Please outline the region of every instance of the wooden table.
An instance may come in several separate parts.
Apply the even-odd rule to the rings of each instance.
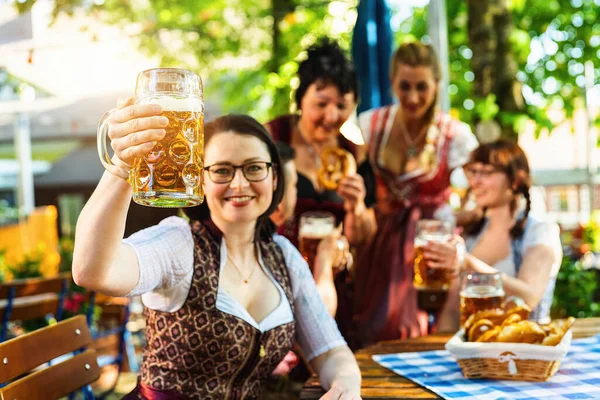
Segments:
[[[451,334],[435,334],[409,340],[382,342],[357,352],[356,357],[362,376],[361,396],[365,400],[388,399],[441,399],[437,395],[408,379],[398,375],[389,370],[378,365],[370,358],[375,354],[380,354],[436,350],[443,350],[446,342],[451,338]],[[591,336],[600,333],[600,318],[577,319],[573,328],[573,338],[579,338]],[[300,397],[302,399],[318,399],[324,394],[317,377],[313,376],[306,383]]]

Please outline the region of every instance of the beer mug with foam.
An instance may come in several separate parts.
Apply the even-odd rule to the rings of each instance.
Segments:
[[[204,135],[204,110],[202,81],[198,75],[185,69],[169,68],[159,68],[143,71],[138,75],[135,92],[135,104],[160,104],[164,110],[161,115],[168,118],[169,122],[166,128],[166,134],[145,157],[136,159],[130,171],[128,181],[133,189],[133,200],[138,204],[155,207],[186,207],[198,205],[203,202],[202,179]],[[98,131],[98,151],[101,162],[108,171],[114,166],[107,151],[108,119],[110,111],[101,119]]]
[[[415,255],[414,262],[414,286],[418,289],[433,289],[444,290],[448,289],[451,279],[451,271],[446,269],[436,269],[428,267],[424,258],[423,248],[430,242],[449,242],[452,237],[452,232],[453,228],[452,223],[445,221],[424,219],[417,222],[417,226],[414,244],[414,251]]]
[[[309,265],[311,272],[314,268],[314,264],[319,244],[323,239],[331,234],[335,228],[335,217],[333,214],[326,212],[305,212],[300,216],[299,229],[299,247],[302,255]]]
[[[460,322],[462,327],[470,315],[478,311],[489,309],[502,308],[504,303],[505,293],[503,289],[502,281],[500,272],[492,273],[462,272],[460,284]]]

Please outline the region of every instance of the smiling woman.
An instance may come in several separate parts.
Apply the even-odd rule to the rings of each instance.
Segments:
[[[400,45],[391,60],[391,80],[394,92],[400,104],[366,111],[358,117],[376,179],[376,205],[377,232],[360,254],[356,268],[355,302],[357,347],[365,346],[377,341],[419,336],[427,333],[428,326],[427,315],[417,308],[417,293],[412,284],[414,250],[413,246],[417,220],[421,218],[435,218],[447,205],[450,192],[450,173],[463,165],[477,142],[469,127],[437,109],[436,105],[438,88],[441,74],[437,58],[431,46],[416,42]],[[382,296],[372,296],[380,292]]]
[[[147,342],[137,387],[125,399],[254,399],[260,396],[261,384],[287,354],[295,337],[331,395],[340,399],[359,399],[360,374],[355,360],[320,298],[307,265],[297,250],[283,237],[274,234],[269,218],[283,197],[284,177],[277,149],[263,126],[249,116],[228,115],[206,124],[205,132],[204,204],[184,209],[191,222],[172,216],[123,240],[125,218],[130,204],[131,188],[122,178],[106,172],[78,220],[72,275],[78,284],[103,293],[120,296],[141,295],[146,308]],[[137,125],[130,121],[145,118],[149,128],[160,129],[160,109],[136,105],[128,98],[112,115],[112,128],[124,130],[124,138],[135,133],[143,143],[161,139],[141,132],[132,132]],[[127,163],[132,156],[131,145],[116,150],[114,161]],[[143,146],[145,153],[150,152],[152,146]]]

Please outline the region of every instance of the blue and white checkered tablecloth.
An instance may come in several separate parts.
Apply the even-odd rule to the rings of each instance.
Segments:
[[[445,399],[522,399],[600,399],[600,334],[589,338],[573,340],[570,348],[557,373],[546,382],[531,382],[481,379],[477,380],[469,380],[464,377],[458,364],[447,350],[377,355],[372,358],[380,365],[429,389]]]

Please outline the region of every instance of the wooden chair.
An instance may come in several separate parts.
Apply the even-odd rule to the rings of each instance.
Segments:
[[[0,318],[2,322],[0,336],[0,342],[6,341],[8,322],[16,320],[30,320],[36,318],[42,318],[49,314],[53,314],[58,321],[61,320],[64,307],[64,302],[71,280],[71,273],[63,273],[54,277],[48,278],[37,278],[19,279],[6,282],[0,283]]]
[[[0,382],[7,384],[0,389],[0,399],[6,399],[49,400],[58,399],[82,388],[85,399],[95,399],[88,385],[99,377],[100,370],[97,363],[97,354],[95,350],[80,351],[92,342],[92,337],[86,322],[85,317],[80,315],[55,324],[0,343]],[[38,369],[36,368],[58,357],[74,352],[74,356],[49,367]]]
[[[119,298],[111,297],[96,293],[92,293],[89,304],[99,306],[102,310],[100,319],[98,322],[98,331],[92,332],[93,342],[90,347],[96,350],[99,354],[98,363],[101,369],[108,366],[113,365],[116,367],[116,378],[113,385],[109,388],[96,396],[99,399],[103,399],[114,391],[116,385],[121,372],[133,371],[137,372],[138,368],[132,341],[131,334],[127,329],[127,324],[130,312],[129,308],[130,302],[130,298]],[[91,320],[91,314],[88,318],[88,324]]]

